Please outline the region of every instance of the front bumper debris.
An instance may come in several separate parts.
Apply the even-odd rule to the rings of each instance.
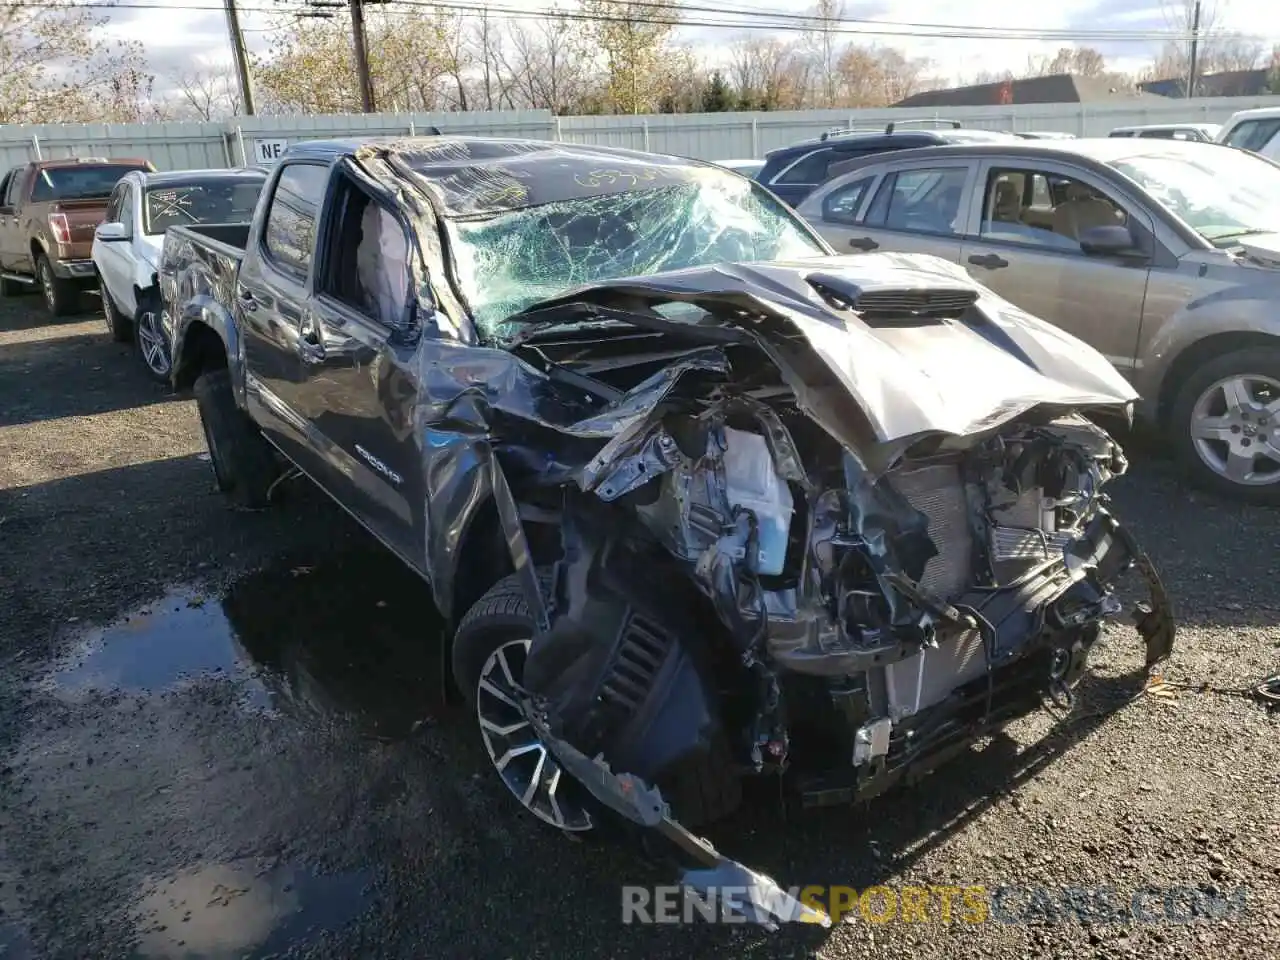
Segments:
[[[565,741],[554,736],[542,719],[534,715],[532,722],[542,741],[570,775],[576,778],[598,802],[631,823],[654,830],[673,845],[677,851],[698,864],[682,872],[679,883],[686,891],[705,897],[717,890],[732,889],[741,895],[734,898],[733,905],[745,920],[775,931],[780,923],[797,922],[829,927],[832,921],[826,913],[807,906],[778,885],[773,879],[719,853],[709,841],[692,833],[671,817],[669,809],[658,789],[627,773],[614,773],[601,758],[590,759]]]

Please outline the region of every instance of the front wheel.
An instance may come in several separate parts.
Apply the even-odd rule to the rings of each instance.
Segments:
[[[161,383],[169,383],[171,364],[166,335],[161,321],[162,309],[158,295],[153,289],[140,299],[138,310],[133,324],[137,351],[145,370],[152,379]]]
[[[520,705],[519,687],[535,627],[518,577],[513,574],[495,584],[464,616],[455,635],[452,656],[453,676],[478,724],[481,738],[496,773],[524,808],[549,825],[571,834],[592,830],[601,811],[589,792],[564,770],[551,752],[542,744]]]
[[[477,720],[486,750],[499,777],[525,808],[545,822],[567,832],[582,832],[607,823],[616,825],[618,816],[605,810],[562,766],[538,739],[520,704],[519,688],[523,680],[523,667],[536,629],[517,575],[513,574],[495,584],[464,616],[455,635],[452,657],[453,677]],[[742,799],[741,780],[733,764],[730,747],[723,735],[715,736],[704,754],[687,758],[657,784],[675,816],[688,828],[725,818],[736,810]],[[549,570],[540,571],[541,582],[549,581]]]
[[[1169,430],[1179,460],[1189,479],[1202,487],[1230,497],[1257,503],[1280,504],[1280,348],[1263,347],[1237,351],[1215,358],[1195,371],[1180,389],[1171,410]]]

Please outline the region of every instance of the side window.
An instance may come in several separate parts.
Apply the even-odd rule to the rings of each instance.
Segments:
[[[268,213],[264,231],[264,242],[267,254],[275,264],[301,278],[306,276],[311,263],[316,224],[329,173],[328,166],[298,162],[286,165],[279,176]]]
[[[1098,190],[1074,178],[1034,170],[996,169],[991,171],[986,186],[980,235],[985,240],[1033,245],[1068,253],[1081,253],[1078,240],[1080,233],[1092,227],[1108,225],[1128,226],[1128,216],[1120,205]],[[1042,204],[1039,196],[1042,190],[1047,203]],[[1029,178],[1032,186],[1029,192],[1026,187]]]
[[[833,157],[833,152],[829,149],[821,149],[805,156],[788,168],[773,181],[778,184],[813,185],[822,183],[826,178],[827,168]]]
[[[1271,119],[1245,120],[1233,127],[1224,139],[1225,144],[1259,153],[1276,134],[1280,132],[1280,118]]]
[[[409,244],[405,227],[391,211],[343,178],[333,201],[340,216],[332,218],[322,270],[317,276],[316,289],[388,328],[404,324],[410,289]]]
[[[9,171],[0,181],[0,206],[8,206],[7,200],[3,199],[7,196],[8,188],[14,175],[14,171]]]
[[[859,179],[833,191],[824,198],[822,214],[823,220],[836,223],[855,224],[856,216],[875,178],[874,175]]]
[[[14,170],[8,182],[7,189],[4,196],[4,206],[15,207],[19,204],[19,200],[23,193],[27,179],[28,167],[21,167]]]
[[[942,235],[958,235],[964,187],[968,171],[961,166],[905,171],[886,177],[879,188],[866,218],[868,224],[911,232]]]

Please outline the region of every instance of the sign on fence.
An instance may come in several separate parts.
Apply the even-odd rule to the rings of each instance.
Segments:
[[[274,139],[253,139],[253,148],[254,162],[257,164],[270,165],[278,162],[288,146],[288,139],[272,138]]]

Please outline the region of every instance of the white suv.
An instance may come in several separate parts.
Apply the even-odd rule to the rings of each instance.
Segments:
[[[1268,107],[1240,111],[1232,115],[1219,132],[1217,142],[1254,152],[1274,161],[1280,162],[1280,107]]]

